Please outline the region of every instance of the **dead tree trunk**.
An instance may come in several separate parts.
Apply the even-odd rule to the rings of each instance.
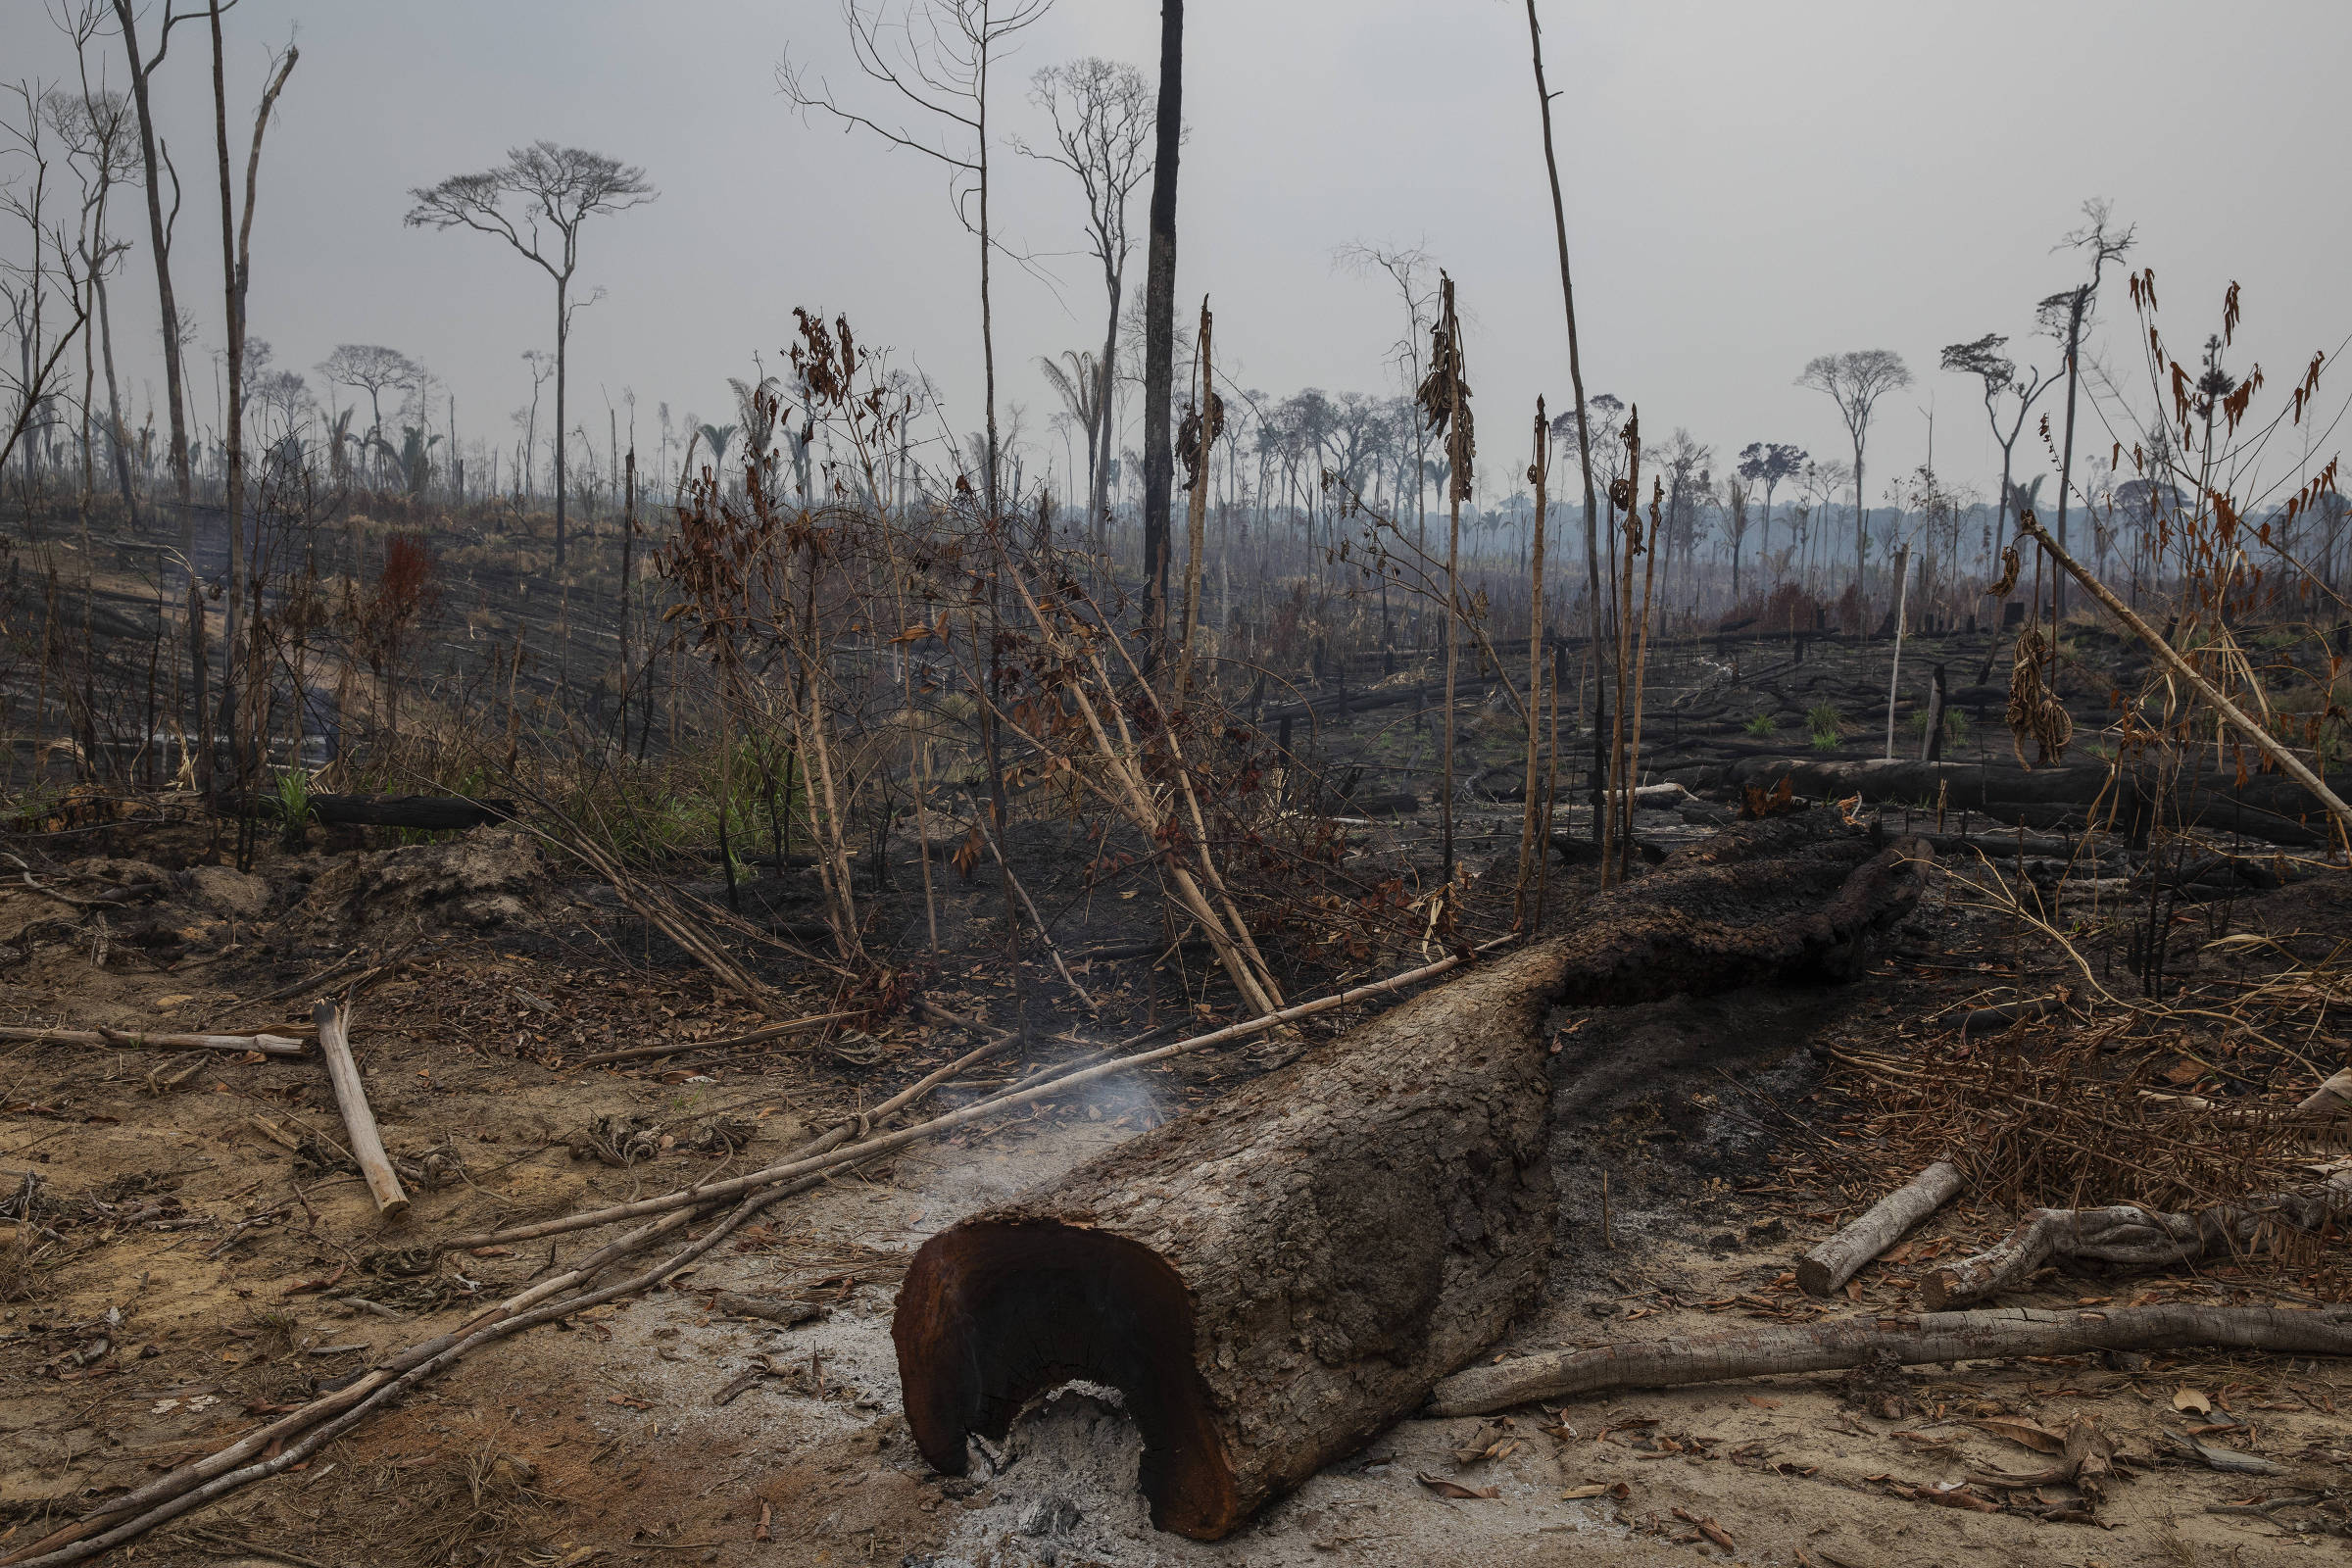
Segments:
[[[1161,1529],[1211,1540],[1417,1405],[1435,1379],[1479,1352],[1534,1296],[1542,1282],[1553,1219],[1542,1016],[1566,968],[1561,945],[1545,945],[1402,1005],[1283,1070],[1089,1164],[1041,1192],[943,1232],[920,1250],[902,1290],[894,1330],[908,1419],[925,1457],[941,1472],[961,1473],[970,1433],[1001,1439],[1030,1397],[1076,1378],[1121,1389],[1146,1441],[1142,1482]]]
[[[1576,930],[1404,1004],[1203,1109],[1142,1137],[1032,1195],[941,1232],[916,1254],[893,1323],[907,1419],[925,1458],[943,1472],[961,1473],[969,1435],[1001,1439],[1032,1396],[1080,1378],[1121,1389],[1146,1442],[1142,1483],[1161,1529],[1215,1540],[1259,1506],[1415,1407],[1438,1379],[1477,1355],[1536,1294],[1548,1257],[1555,1200],[1546,1155],[1546,1012],[1555,1003],[1613,1004],[1776,979],[1837,978],[1860,966],[1872,937],[1907,914],[1921,886],[1916,840],[1881,851],[1823,811],[1731,828],[1588,904]]]

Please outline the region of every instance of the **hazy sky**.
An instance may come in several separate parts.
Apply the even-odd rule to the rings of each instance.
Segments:
[[[1924,456],[1932,399],[1939,468],[1988,491],[1998,465],[1973,382],[1935,369],[1941,345],[1997,329],[2045,366],[2055,353],[2031,337],[2034,301],[2076,280],[2074,258],[2051,252],[2086,196],[2109,196],[2158,274],[2170,337],[2186,348],[2210,329],[2230,279],[2245,285],[2244,350],[2280,381],[2352,328],[2338,273],[2352,225],[2337,186],[2352,9],[2338,0],[2228,7],[2180,3],[1575,4],[1542,0],[1590,390],[1637,400],[1652,434],[1684,424],[1725,456],[1759,438],[1843,455],[1843,432],[1827,401],[1790,383],[1813,354],[1887,346],[1909,359],[1919,385],[1888,400],[1871,451],[1872,490]],[[825,67],[844,100],[878,101],[849,67],[836,0],[404,0],[400,5],[242,0],[226,21],[237,164],[269,49],[294,36],[303,52],[265,147],[249,328],[306,372],[341,341],[393,344],[447,378],[468,435],[514,440],[507,416],[530,397],[521,352],[553,344],[546,279],[487,236],[403,229],[407,191],[546,136],[640,162],[662,190],[658,204],[589,225],[579,281],[609,291],[574,329],[573,414],[603,441],[605,398],[638,393],[640,446],[650,445],[656,405],[729,419],[724,377],[778,359],[797,304],[849,315],[862,336],[938,379],[959,431],[980,425],[975,256],[934,165],[796,117],[774,87],[784,48]],[[1350,240],[1422,242],[1458,280],[1489,471],[1515,470],[1534,395],[1567,406],[1566,347],[1522,4],[1492,0],[1192,0],[1189,18],[1178,297],[1213,296],[1221,362],[1248,387],[1392,390],[1393,295],[1332,268],[1333,249]],[[1100,342],[1102,298],[1068,175],[1002,153],[997,210],[1004,236],[1060,281],[999,268],[998,343],[1004,397],[1059,462],[1037,357]],[[175,254],[181,301],[199,325],[205,418],[221,320],[207,41],[180,27],[156,91],[187,195]],[[1004,130],[1037,129],[1026,78],[1038,67],[1094,52],[1156,69],[1156,5],[1063,0],[1002,66],[995,111]],[[119,227],[138,243],[115,295],[131,387],[160,386],[144,216],[125,203]],[[72,55],[33,0],[0,5],[0,54],[10,74],[68,74]],[[2105,315],[2129,321],[2120,286]]]

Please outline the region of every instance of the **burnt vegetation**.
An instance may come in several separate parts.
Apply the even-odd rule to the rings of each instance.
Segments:
[[[226,292],[200,312],[172,288],[171,172],[146,117],[226,14],[123,4],[63,8],[80,74],[2,99],[11,348],[0,381],[0,1370],[46,1446],[0,1507],[0,1563],[66,1564],[135,1541],[573,1567],[609,1534],[639,1553],[836,1529],[798,1471],[663,1508],[612,1493],[608,1464],[662,1465],[660,1431],[548,1440],[574,1358],[625,1302],[668,1292],[703,1350],[891,1310],[840,1355],[772,1339],[715,1397],[838,1414],[918,1484],[864,1527],[866,1552],[947,1549],[954,1504],[1007,1497],[1023,1422],[1072,1381],[1109,1391],[1142,1433],[1132,1483],[1159,1526],[1212,1539],[1445,1413],[1453,1464],[1415,1493],[1478,1506],[1485,1475],[1611,1431],[1793,1485],[1789,1462],[1539,1400],[1852,1367],[1836,1407],[1889,1424],[1984,1402],[1905,1380],[1902,1365],[2035,1355],[2177,1385],[2233,1383],[2332,1414],[2336,1372],[2291,1381],[2262,1350],[2345,1353],[2346,945],[2352,540],[2330,441],[2345,409],[2328,351],[2274,374],[2242,353],[2238,286],[2174,329],[2136,235],[2097,202],[2058,252],[2077,282],[1937,361],[1984,409],[2002,463],[1990,490],[1928,465],[1886,479],[1869,437],[1913,369],[1889,348],[1824,353],[1792,377],[1836,406],[1841,456],[1766,439],[1723,449],[1586,382],[1556,171],[1566,394],[1472,413],[1486,336],[1467,283],[1417,247],[1350,246],[1344,268],[1395,301],[1394,386],[1268,394],[1227,373],[1232,329],[1174,294],[1183,8],[1171,0],[1157,76],[1096,59],[1038,72],[1028,154],[1078,178],[1106,306],[1101,345],[998,347],[990,193],[1011,45],[1048,8],[845,3],[852,82],[777,68],[791,108],[947,170],[979,285],[984,409],[954,411],[879,322],[802,304],[787,342],[747,344],[717,418],[620,401],[580,419],[570,338],[600,236],[659,195],[646,170],[553,141],[411,193],[410,226],[492,236],[553,283],[557,316],[511,434],[462,424],[445,382],[404,351],[350,343],[305,372],[245,330],[253,205],[271,200],[265,135],[301,98],[297,52],[273,55],[249,124],[213,71]],[[2240,1417],[2125,1440],[2084,1415],[2031,1430],[2057,1469],[1856,1492],[2043,1524],[2158,1528],[2114,1483],[2162,1463],[2284,1480],[2217,1517],[2346,1534],[2340,1427],[2289,1453]],[[1564,1343],[1569,1330],[1654,1313],[1774,1319],[1675,1352]],[[164,406],[133,406],[108,302],[156,288]],[[1565,1495],[1642,1534],[1734,1544],[1713,1513],[1639,1508],[1612,1477]],[[998,375],[1042,362],[1065,451],[999,413]],[[183,320],[226,320],[221,420],[185,386]],[[147,1464],[101,1449],[83,1400],[135,1387]],[[837,1216],[905,1176],[931,1195],[872,1245]],[[444,1372],[490,1391],[444,1426],[408,1396]],[[1886,1194],[1929,1192],[1860,1244],[1837,1235]],[[349,1492],[253,1487],[314,1462]],[[2074,1314],[2117,1301],[2159,1316],[2094,1331]],[[663,1396],[650,1381],[597,1396],[632,1415]]]

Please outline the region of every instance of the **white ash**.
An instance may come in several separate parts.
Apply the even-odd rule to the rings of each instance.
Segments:
[[[1067,1568],[1095,1562],[1149,1563],[1157,1561],[1148,1504],[1139,1485],[1144,1442],[1116,1391],[1086,1383],[1071,1383],[1040,1396],[1013,1424],[1001,1451],[975,1440],[971,1453],[971,1476],[987,1479],[991,1505],[965,1515],[949,1546],[927,1560],[929,1568]]]

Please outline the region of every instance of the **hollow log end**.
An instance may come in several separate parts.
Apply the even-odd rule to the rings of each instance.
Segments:
[[[1827,1261],[1812,1255],[1806,1255],[1798,1261],[1795,1271],[1797,1284],[1804,1293],[1813,1297],[1828,1297],[1836,1290],[1833,1269]]]
[[[1191,1293],[1170,1263],[1140,1242],[1067,1223],[1002,1215],[943,1232],[920,1249],[904,1282],[893,1326],[906,1417],[922,1455],[941,1474],[963,1474],[971,1434],[1001,1442],[1031,1399],[1063,1384],[1080,1379],[1119,1390],[1144,1441],[1141,1481],[1156,1527],[1195,1539],[1215,1540],[1236,1527],[1262,1498],[1242,1495],[1194,1358],[1195,1317]]]

